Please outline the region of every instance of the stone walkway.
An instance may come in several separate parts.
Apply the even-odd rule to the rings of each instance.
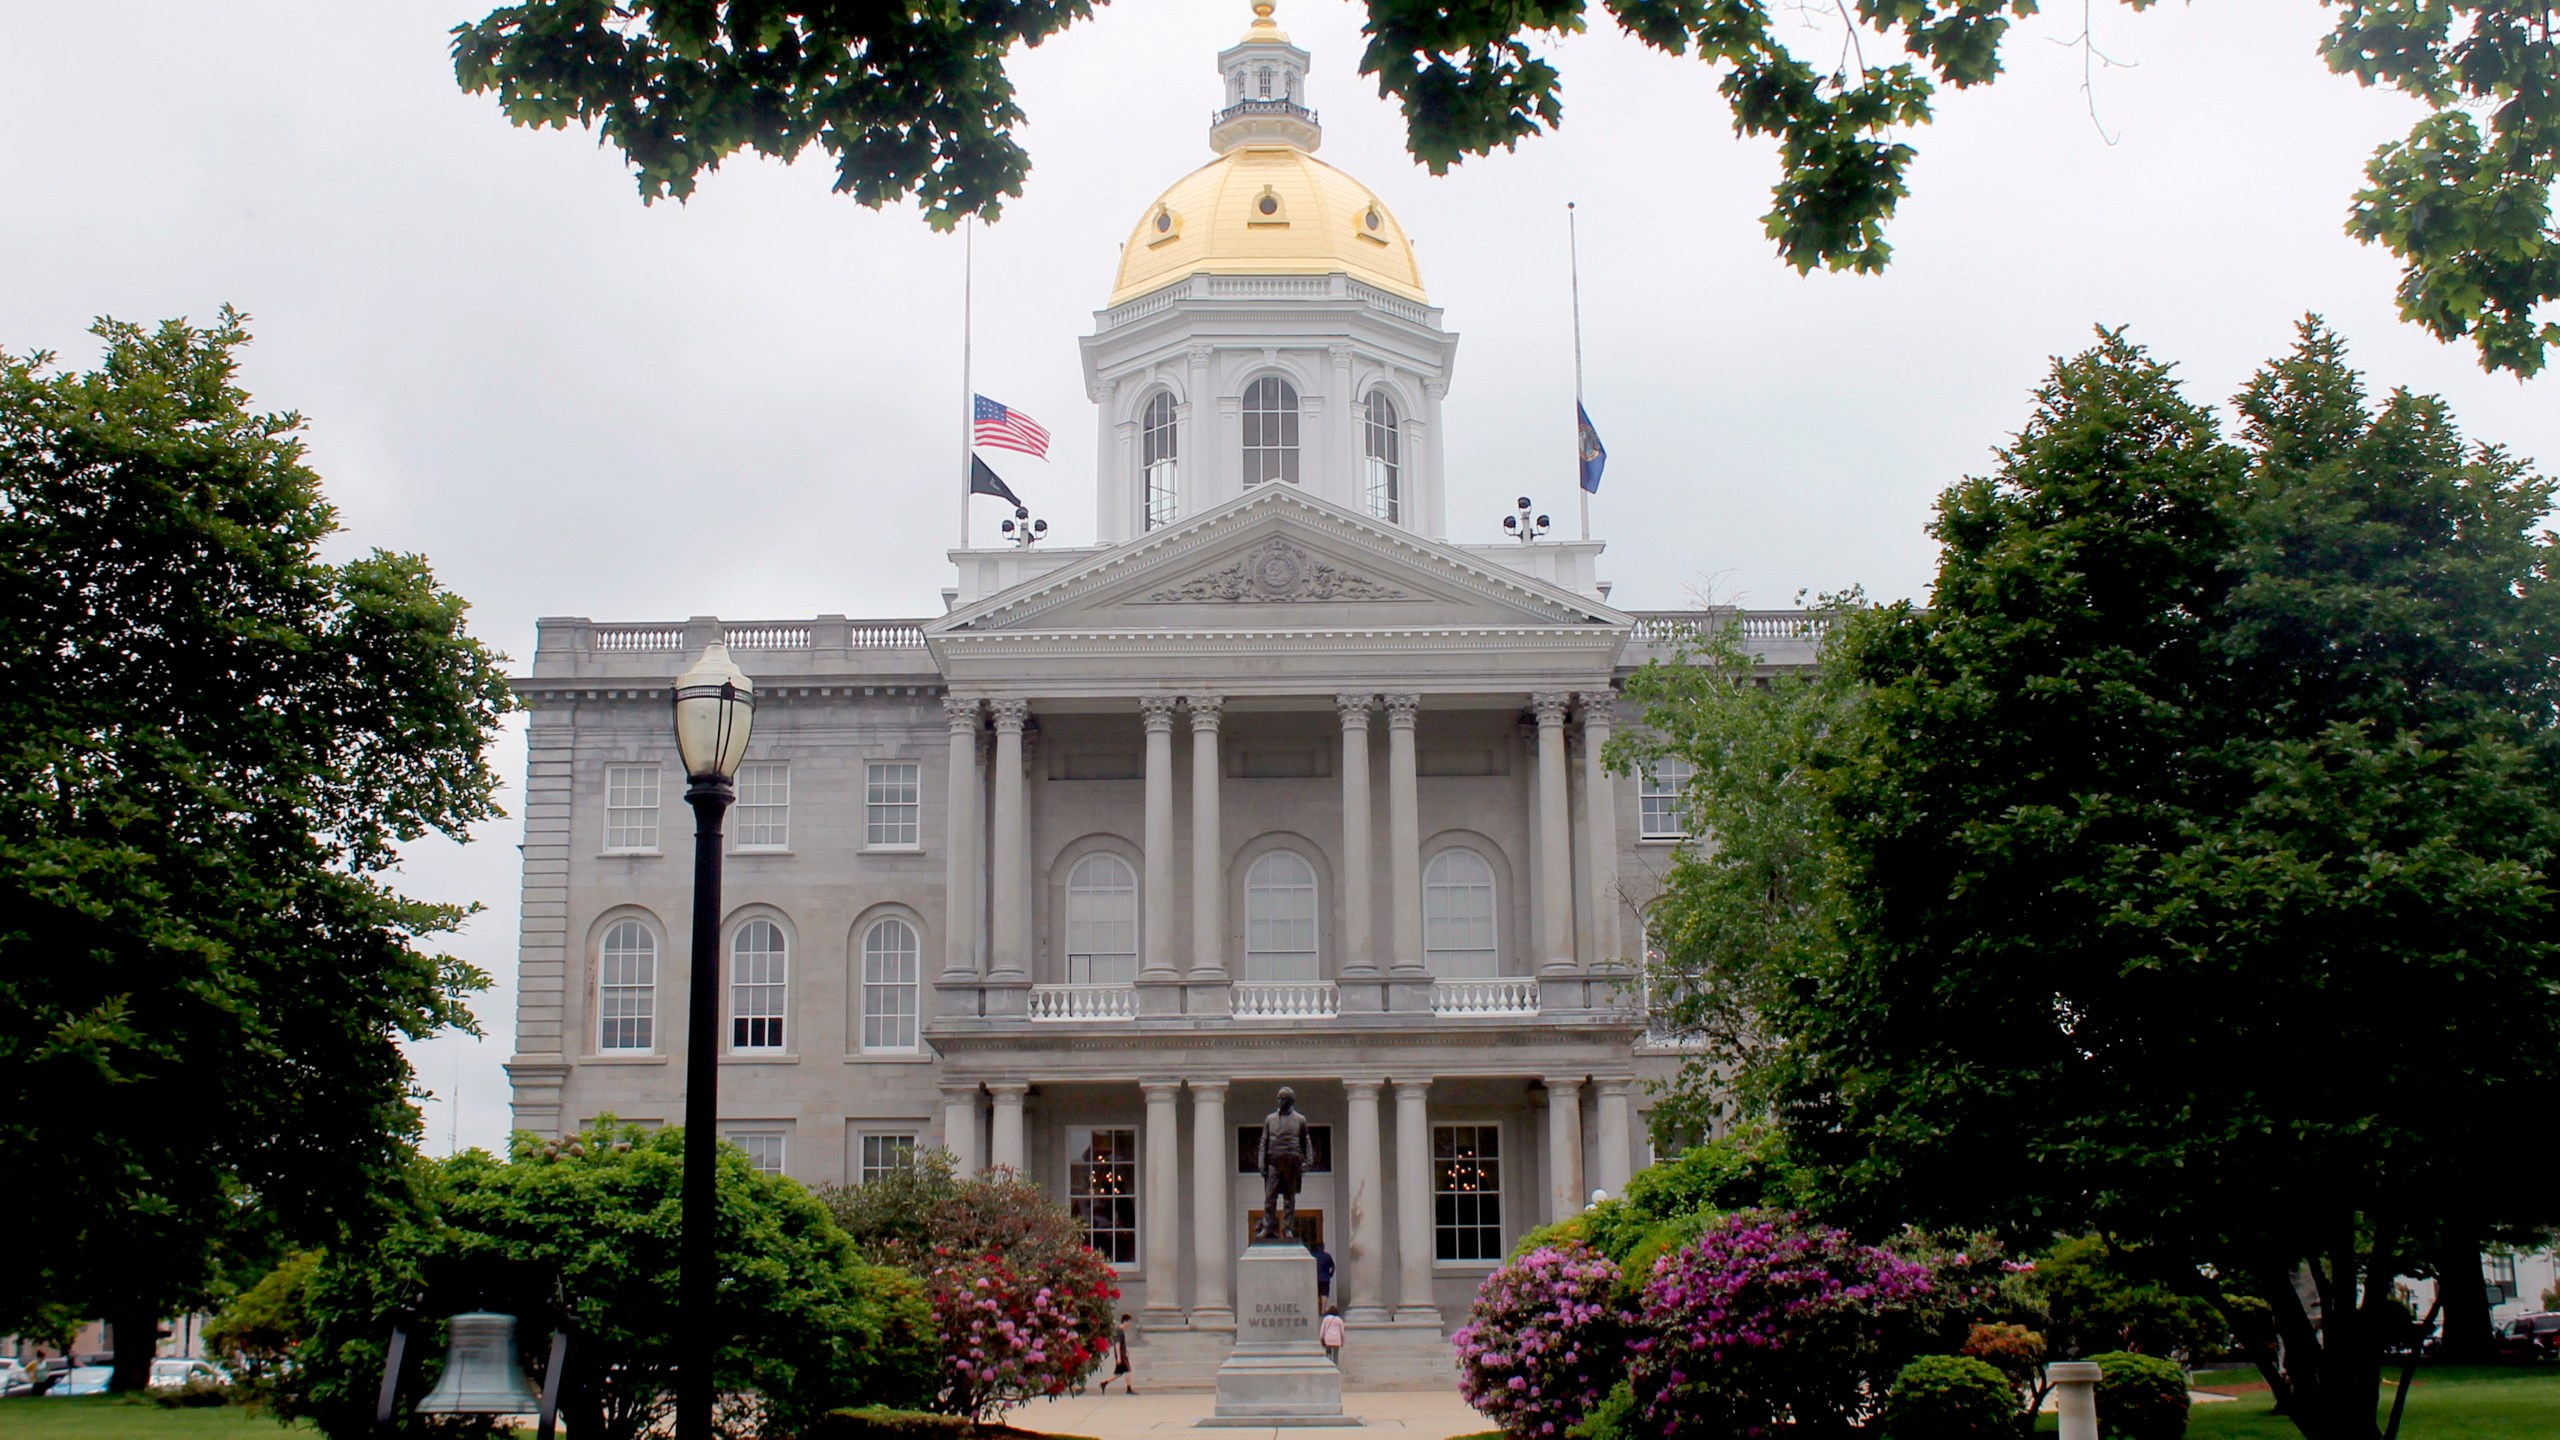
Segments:
[[[1051,1434],[1085,1436],[1101,1440],[1168,1440],[1180,1435],[1205,1440],[1375,1440],[1443,1440],[1493,1429],[1492,1423],[1465,1404],[1454,1392],[1416,1391],[1351,1393],[1344,1396],[1345,1413],[1365,1420],[1364,1427],[1193,1429],[1193,1422],[1214,1410],[1214,1396],[1208,1392],[1147,1393],[1136,1395],[1084,1396],[1032,1402],[1002,1416],[1006,1424]]]

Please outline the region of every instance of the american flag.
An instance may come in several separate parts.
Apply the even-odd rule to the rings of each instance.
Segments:
[[[973,436],[977,445],[1009,449],[1045,459],[1051,433],[1030,417],[982,395],[974,397]]]

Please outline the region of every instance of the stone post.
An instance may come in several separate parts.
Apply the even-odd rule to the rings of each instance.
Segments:
[[[1380,1228],[1384,1212],[1381,1178],[1380,1081],[1346,1078],[1347,1128],[1345,1151],[1347,1189],[1345,1262],[1347,1299],[1346,1321],[1353,1326],[1384,1324],[1388,1319]]]
[[[1633,1169],[1632,1111],[1630,1093],[1634,1082],[1631,1078],[1614,1077],[1598,1079],[1597,1124],[1597,1169],[1592,1181],[1612,1198],[1622,1198]]]
[[[1196,695],[1185,698],[1190,711],[1193,741],[1192,774],[1192,861],[1191,865],[1193,952],[1189,978],[1194,990],[1188,1005],[1192,1013],[1226,1014],[1227,1006],[1222,990],[1229,978],[1226,966],[1225,874],[1221,810],[1222,773],[1219,750],[1219,733],[1223,696]],[[1222,987],[1215,992],[1201,987]]]
[[[1543,974],[1557,974],[1573,972],[1570,816],[1564,724],[1570,696],[1562,692],[1542,692],[1531,696],[1537,729],[1537,856],[1541,906],[1538,960]]]
[[[1547,1078],[1546,1084],[1548,1095],[1548,1223],[1559,1222],[1580,1212],[1586,1197],[1582,1182],[1582,1133],[1580,1103],[1581,1080],[1574,1078]]]
[[[944,1147],[953,1157],[957,1172],[964,1177],[974,1176],[981,1169],[978,1085],[943,1086],[944,1116]]]
[[[1395,1081],[1396,1096],[1399,1275],[1397,1320],[1437,1323],[1439,1318],[1433,1291],[1433,1220],[1432,1147],[1427,1108],[1428,1079]]]
[[[1420,696],[1413,694],[1391,694],[1383,697],[1389,716],[1389,873],[1391,888],[1391,967],[1400,982],[1394,998],[1394,1009],[1428,1010],[1430,1002],[1423,934],[1416,728]]]
[[[1190,1081],[1193,1102],[1194,1284],[1192,1323],[1195,1328],[1233,1326],[1234,1320],[1230,1298],[1231,1267],[1240,1244],[1232,1211],[1233,1140],[1225,1116],[1227,1081]]]
[[[2054,1391],[2059,1425],[2059,1440],[2098,1440],[2094,1387],[2101,1375],[2101,1367],[2093,1362],[2055,1362],[2047,1365],[2046,1376]]]
[[[992,1082],[987,1087],[993,1098],[990,1166],[1020,1172],[1027,1169],[1024,1106],[1028,1086],[1027,1082]]]
[[[1140,1082],[1146,1105],[1146,1124],[1143,1142],[1140,1232],[1143,1239],[1142,1259],[1147,1282],[1145,1316],[1155,1325],[1179,1324],[1182,1309],[1177,1286],[1180,1257],[1180,1156],[1177,1100],[1180,1081],[1163,1079]]]
[[[982,848],[978,838],[982,790],[978,761],[981,701],[974,697],[945,696],[943,703],[949,729],[949,776],[944,985],[974,983],[981,911],[977,886]]]
[[[1142,1014],[1179,1014],[1182,1008],[1179,981],[1182,967],[1176,963],[1174,948],[1174,836],[1173,734],[1176,700],[1168,695],[1139,699],[1145,742],[1143,859],[1144,864],[1141,930],[1140,1006]]]

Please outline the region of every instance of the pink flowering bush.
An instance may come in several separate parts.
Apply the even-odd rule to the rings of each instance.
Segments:
[[[1844,1434],[1879,1405],[1899,1366],[1921,1348],[1947,1309],[1930,1265],[1785,1213],[1742,1212],[1716,1219],[1687,1246],[1660,1259],[1643,1291],[1640,1330],[1629,1367],[1641,1435],[1723,1439],[1766,1435],[1791,1425],[1796,1434]]]
[[[1515,1440],[1560,1440],[1566,1429],[1591,1411],[1625,1371],[1628,1335],[1616,1264],[1581,1244],[1560,1247],[1542,1246],[1508,1262],[1485,1281],[1475,1298],[1470,1321],[1454,1335],[1463,1397]]]

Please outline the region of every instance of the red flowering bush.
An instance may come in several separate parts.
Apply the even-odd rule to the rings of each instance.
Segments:
[[[1945,1312],[1929,1265],[1858,1241],[1843,1232],[1772,1212],[1743,1212],[1719,1218],[1687,1246],[1659,1260],[1643,1292],[1641,1326],[1630,1368],[1640,1433],[1665,1438],[1762,1436],[1791,1423],[1799,1433],[1843,1433],[1879,1405],[1896,1371]]]
[[[1463,1397],[1515,1440],[1558,1436],[1591,1411],[1625,1371],[1627,1329],[1618,1294],[1620,1273],[1613,1261],[1577,1243],[1561,1247],[1539,1247],[1506,1263],[1482,1284],[1475,1299],[1470,1322],[1454,1334]]]
[[[932,1410],[984,1420],[1024,1400],[1076,1391],[1109,1353],[1119,1290],[1110,1264],[1087,1245],[1081,1223],[1029,1179],[1008,1170],[962,1180],[942,1151],[920,1156],[914,1169],[880,1177],[857,1187],[830,1187],[822,1194],[866,1260],[903,1267],[922,1279],[939,1335],[942,1365]]]

